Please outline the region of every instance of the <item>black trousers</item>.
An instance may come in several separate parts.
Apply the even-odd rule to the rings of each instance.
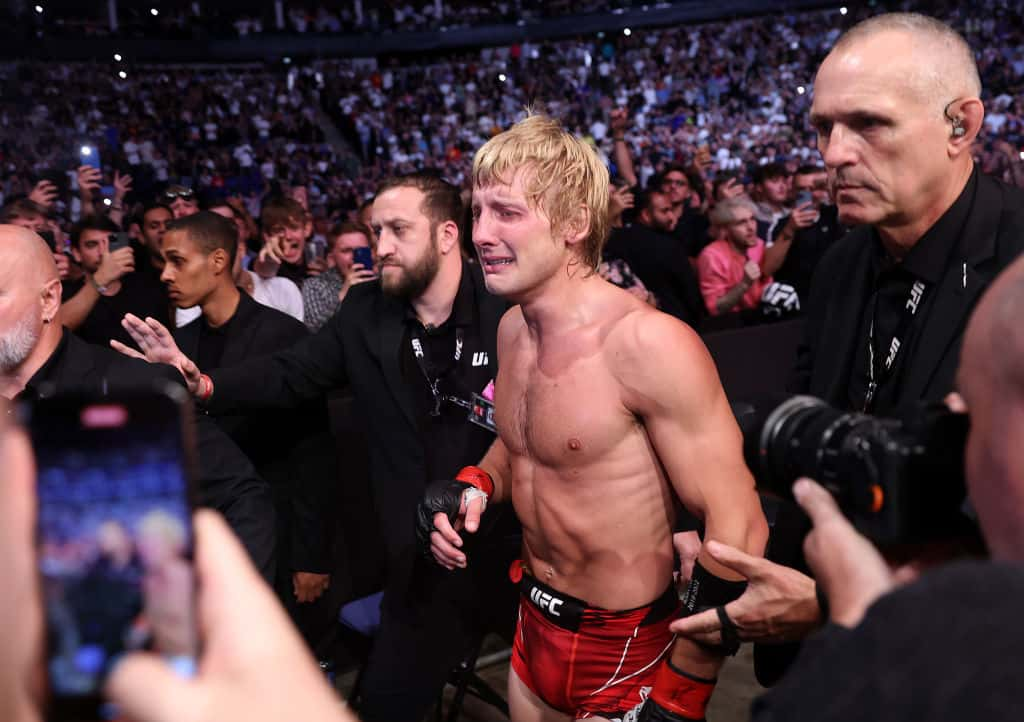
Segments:
[[[390,582],[385,592],[381,622],[360,684],[358,713],[362,722],[420,722],[438,698],[453,668],[478,646],[484,635],[494,632],[511,641],[514,630],[519,596],[518,589],[508,578],[509,565],[520,553],[521,537],[511,506],[503,508],[483,538],[473,539],[465,536],[469,569],[448,571],[410,551],[410,556],[393,577],[407,581]],[[480,541],[475,549],[470,544]]]

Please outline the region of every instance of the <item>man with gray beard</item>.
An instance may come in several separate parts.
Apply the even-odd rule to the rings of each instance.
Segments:
[[[61,286],[55,261],[45,242],[34,231],[14,225],[0,225],[0,328],[0,396],[27,402],[71,392],[105,396],[109,389],[152,388],[159,382],[181,384],[180,376],[170,367],[153,365],[131,359],[106,348],[89,345],[61,326]],[[266,481],[258,477],[249,460],[204,414],[196,414],[196,432],[200,503],[218,511],[225,517],[266,579],[273,578],[275,535],[274,509]]]

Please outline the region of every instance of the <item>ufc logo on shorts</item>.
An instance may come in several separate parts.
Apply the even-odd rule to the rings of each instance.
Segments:
[[[537,588],[533,588],[530,592],[530,598],[538,608],[546,611],[553,616],[562,616],[556,608],[562,605],[563,601]]]
[[[476,367],[487,365],[489,360],[487,352],[474,352],[472,359],[472,366]]]

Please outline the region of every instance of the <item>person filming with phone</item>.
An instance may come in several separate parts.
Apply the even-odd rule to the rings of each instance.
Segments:
[[[112,339],[131,345],[132,339],[119,323],[127,312],[142,317],[152,317],[166,324],[170,319],[169,302],[166,290],[158,278],[136,267],[136,252],[127,235],[111,220],[97,215],[83,218],[73,229],[71,236],[71,253],[84,272],[84,278],[77,281],[65,281],[63,285],[64,324],[86,342],[105,346]]]
[[[315,277],[308,279],[302,289],[305,323],[311,331],[318,331],[335,312],[352,287],[377,278],[370,243],[372,232],[368,227],[358,223],[346,222],[335,226],[328,235],[328,270]]]

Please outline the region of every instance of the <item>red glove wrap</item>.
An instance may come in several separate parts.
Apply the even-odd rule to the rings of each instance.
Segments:
[[[456,480],[466,483],[486,493],[489,497],[493,496],[494,490],[494,483],[491,477],[487,472],[480,468],[475,466],[468,466],[461,469],[455,477]]]
[[[688,676],[678,670],[666,659],[660,666],[649,698],[666,710],[688,719],[701,720],[705,718],[706,709],[717,680],[705,680]]]

